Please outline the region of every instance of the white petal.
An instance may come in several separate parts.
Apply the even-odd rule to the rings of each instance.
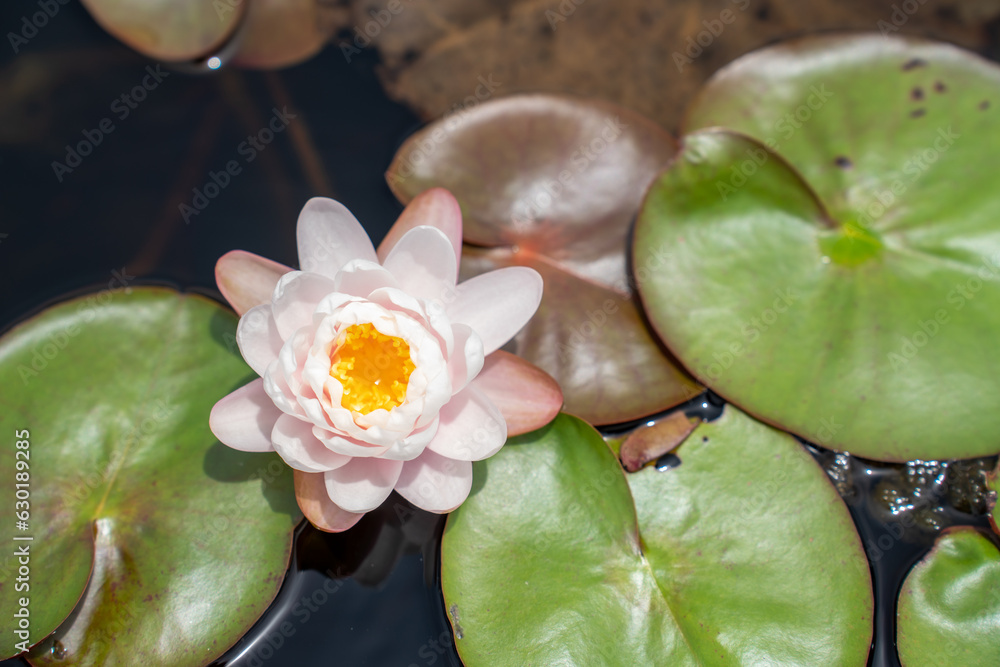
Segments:
[[[394,443],[381,457],[396,460],[409,461],[419,456],[434,437],[438,428],[438,419],[436,416],[431,423],[414,431],[408,436]]]
[[[263,377],[263,389],[281,412],[305,417],[305,412],[299,404],[297,398],[291,389],[280,367],[280,361],[276,361],[269,366]]]
[[[346,436],[331,429],[317,428],[312,433],[330,450],[347,456],[367,458],[380,456],[386,451],[387,446],[374,445],[365,441]]]
[[[275,450],[291,468],[305,472],[323,472],[343,466],[350,461],[350,457],[330,451],[314,436],[312,424],[287,414],[282,414],[278,419],[272,431],[271,438]]]
[[[444,232],[431,226],[419,226],[407,231],[385,258],[384,265],[404,287],[405,291],[412,295],[435,303],[444,304],[455,298],[456,268],[454,249]]]
[[[458,394],[446,405],[442,408],[437,433],[428,445],[429,449],[449,458],[467,461],[475,461],[490,457],[498,451],[506,441],[507,435],[506,423],[499,409],[476,387],[471,385]]]
[[[458,297],[447,308],[447,313],[453,323],[463,323],[469,325],[482,338],[485,354],[489,354],[506,343],[525,325],[537,309],[541,299],[543,287],[542,278],[535,270],[527,267],[506,267],[473,278],[457,286]]]
[[[374,262],[378,260],[368,234],[350,211],[339,202],[325,198],[318,197],[309,200],[300,213],[297,225],[297,242],[300,267],[303,271],[321,274],[332,279],[340,269],[353,259],[362,259]]]
[[[403,464],[403,469],[394,489],[414,505],[430,512],[442,513],[454,510],[465,501],[471,489],[472,481],[472,464],[467,461],[457,461],[442,456],[427,449],[420,457]]]
[[[321,300],[316,309],[314,315],[330,315],[336,313],[348,303],[357,302],[363,302],[364,299],[338,292],[334,292],[329,294]]]
[[[376,263],[369,262],[362,260],[352,260],[337,275],[334,281],[336,292],[342,293],[353,296],[365,298],[375,290],[386,287],[398,288],[399,284],[391,272]]]
[[[386,289],[374,290],[369,296],[370,300],[392,312],[403,313],[421,324],[424,329],[433,334],[439,339],[445,355],[450,356],[454,342],[451,324],[446,315],[444,309],[420,300],[399,289]]]
[[[236,341],[242,355],[248,364],[258,375],[263,376],[267,368],[278,356],[283,344],[283,340],[278,331],[272,314],[270,303],[253,307],[240,318],[236,335]]]
[[[264,376],[264,389],[280,409],[285,413],[304,416],[305,412],[300,403],[300,396],[302,384],[301,367],[308,351],[309,340],[314,336],[315,326],[309,326],[299,330],[283,345],[275,362],[269,365]]]
[[[453,351],[449,360],[449,368],[451,376],[452,392],[457,393],[467,386],[470,381],[476,377],[483,367],[485,358],[483,344],[480,338],[467,324],[455,324],[453,330],[455,343]]]
[[[379,258],[384,261],[395,245],[405,233],[416,226],[429,225],[437,228],[444,232],[453,248],[456,261],[456,274],[461,255],[462,237],[462,216],[460,206],[454,196],[444,188],[437,187],[425,191],[416,196],[406,207],[384,238],[377,251]]]
[[[238,450],[256,452],[273,451],[270,434],[277,420],[282,413],[263,390],[263,380],[259,378],[220,399],[211,410],[209,423],[210,429],[223,444]]]
[[[354,458],[344,466],[325,473],[325,480],[328,494],[333,502],[343,509],[352,512],[366,512],[377,508],[390,494],[398,479],[403,466],[403,462],[374,458]]]
[[[272,311],[279,334],[283,340],[288,340],[300,328],[312,323],[312,316],[320,302],[335,290],[334,282],[330,278],[314,273],[299,272],[287,273],[279,280],[272,297]]]

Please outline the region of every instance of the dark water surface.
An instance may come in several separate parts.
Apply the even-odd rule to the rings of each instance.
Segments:
[[[0,53],[0,327],[5,327],[69,292],[156,279],[199,290],[212,289],[216,258],[237,247],[292,265],[296,264],[294,231],[297,214],[307,198],[320,194],[340,199],[379,240],[401,210],[381,176],[398,145],[419,123],[409,111],[385,98],[375,76],[376,58],[367,52],[347,62],[334,46],[306,64],[275,73],[228,71],[200,77],[172,71],[126,118],[114,101],[142,80],[150,63],[106,36],[76,3],[67,5],[15,55],[4,43]],[[242,641],[214,664],[236,667],[268,665],[459,666],[438,585],[438,547],[444,519],[421,512],[395,497],[345,535],[325,535],[305,525],[297,531],[292,567],[273,605]],[[877,600],[876,635],[870,665],[895,666],[894,599],[907,570],[927,549],[942,526],[961,524],[987,527],[981,472],[992,462],[886,466],[808,446],[846,499],[872,564]],[[180,208],[232,159],[242,167],[201,212],[185,220]],[[71,172],[56,174],[51,165],[108,117],[114,127]],[[280,112],[291,116],[286,130],[250,160],[240,146]],[[15,1],[0,7],[0,26],[5,34],[37,9],[36,3]],[[706,394],[679,409],[711,419],[718,415],[722,402]],[[661,462],[666,474],[677,461],[666,456]]]

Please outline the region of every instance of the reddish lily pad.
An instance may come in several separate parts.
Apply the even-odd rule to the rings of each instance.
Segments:
[[[545,281],[545,294],[537,315],[515,339],[512,350],[551,374],[563,387],[567,410],[599,425],[630,420],[679,404],[699,392],[699,387],[678,367],[648,331],[632,297],[632,280],[627,272],[626,239],[643,191],[674,152],[672,137],[650,121],[614,105],[553,96],[535,95],[504,98],[447,116],[409,138],[397,154],[386,176],[391,188],[404,203],[431,187],[442,186],[458,197],[464,218],[464,241],[462,272],[466,277],[504,266],[525,265],[540,271]],[[664,253],[636,271],[640,280],[657,264],[671,261]],[[480,84],[485,96],[489,81]]]
[[[18,528],[12,515],[0,530],[6,544],[30,548],[30,590],[17,591],[13,574],[20,567],[12,547],[3,555],[0,600],[6,655],[16,653],[13,631],[24,596],[30,613],[28,646],[54,633],[60,648],[51,653],[44,642],[31,657],[34,664],[84,665],[105,664],[197,665],[212,662],[248,630],[276,595],[289,561],[293,528],[299,520],[289,469],[276,456],[237,452],[218,444],[207,425],[213,403],[252,372],[225,341],[235,332],[236,318],[227,310],[205,298],[161,288],[136,288],[128,292],[105,292],[61,303],[22,323],[0,339],[0,428],[8,436],[11,450],[0,463],[5,507],[14,509],[16,461],[23,461],[30,486],[25,529]]]
[[[936,667],[942,665],[961,665],[965,667],[994,667],[1000,663],[1000,643],[997,639],[1000,634],[1000,552],[995,544],[974,529],[962,527],[947,531],[939,537],[929,554],[912,569],[904,583],[898,602],[897,643],[900,661],[904,667]]]
[[[522,665],[620,665],[776,664],[865,665],[871,640],[873,603],[868,564],[849,513],[823,471],[791,436],[769,428],[728,405],[719,420],[700,424],[677,451],[682,464],[664,473],[650,467],[626,476],[614,454],[594,429],[580,420],[563,414],[547,427],[511,440],[495,457],[475,464],[477,485],[467,502],[449,517],[442,544],[442,587],[462,660],[468,667]]]
[[[864,35],[810,38],[766,49],[735,62],[712,79],[689,113],[688,128],[723,125],[736,131],[704,129],[684,136],[679,155],[651,189],[636,227],[634,257],[639,265],[663,247],[675,257],[639,286],[647,313],[666,344],[698,379],[757,417],[808,438],[828,424],[825,446],[880,460],[969,458],[997,453],[1000,417],[993,400],[1000,385],[1000,359],[987,350],[1000,325],[1000,204],[990,170],[1000,146],[996,112],[1000,97],[1000,67],[949,45]]]
[[[238,66],[270,69],[289,66],[307,60],[319,52],[326,44],[328,38],[340,25],[348,22],[349,14],[347,9],[313,0],[241,0],[248,5],[245,28],[239,38],[239,45],[233,57],[232,63]]]

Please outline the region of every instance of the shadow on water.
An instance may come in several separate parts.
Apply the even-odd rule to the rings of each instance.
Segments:
[[[440,591],[438,547],[445,518],[421,511],[393,493],[388,502],[367,516],[346,534],[325,534],[306,523],[297,528],[291,567],[275,601],[245,637],[212,665],[219,667],[260,667],[264,665],[300,665],[321,664],[381,667],[387,665],[413,667],[427,665],[460,666]]]

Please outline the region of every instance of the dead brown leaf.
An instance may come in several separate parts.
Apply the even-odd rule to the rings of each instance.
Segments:
[[[429,119],[481,99],[480,77],[498,83],[495,96],[524,92],[558,92],[605,99],[633,109],[674,131],[691,96],[712,73],[738,56],[769,43],[802,34],[844,29],[916,34],[950,41],[974,50],[983,50],[988,42],[987,24],[1000,16],[1000,1],[912,0],[913,14],[906,13],[900,0],[846,0],[811,2],[796,0],[689,0],[657,3],[646,0],[507,0],[500,2],[449,0],[443,2],[398,0],[397,11],[372,40],[383,58],[382,81],[390,95]],[[368,0],[356,4],[355,19],[362,25],[390,5],[391,0]]]
[[[650,425],[641,426],[626,437],[620,449],[619,456],[625,469],[630,472],[636,472],[648,463],[657,459],[682,444],[701,420],[688,417],[679,410]]]

